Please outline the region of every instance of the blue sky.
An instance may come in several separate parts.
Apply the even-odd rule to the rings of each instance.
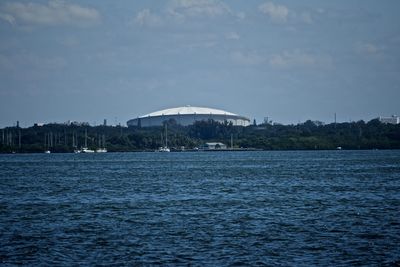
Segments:
[[[216,0],[124,1],[0,1],[0,127],[13,125],[18,119],[23,127],[38,122],[86,121],[99,124],[106,118],[111,125],[117,122],[125,124],[128,119],[160,109],[186,105],[213,107],[247,116],[260,122],[266,117],[281,123],[298,123],[308,119],[332,122],[336,112],[339,121],[368,120],[381,115],[399,114],[400,84],[400,1],[354,1],[348,0],[326,1],[220,1]]]

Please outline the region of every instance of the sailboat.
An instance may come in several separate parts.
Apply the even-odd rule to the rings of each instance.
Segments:
[[[72,145],[74,149],[74,153],[81,153],[81,150],[77,148],[78,140],[75,132],[76,131],[72,132]]]
[[[50,134],[45,134],[44,147],[48,149],[45,149],[44,153],[46,154],[50,154],[51,153],[50,149],[51,143],[50,138]]]
[[[101,140],[99,136],[98,138],[99,146],[99,148],[97,148],[95,152],[98,153],[106,153],[107,151],[107,149],[105,147],[105,136],[104,133],[101,137]]]
[[[96,151],[89,149],[88,150],[87,143],[87,131],[85,128],[85,146],[81,149],[81,153],[93,153]]]
[[[159,148],[158,151],[159,152],[170,152],[170,148],[168,146],[167,129],[167,124],[165,124],[165,144],[164,146]]]

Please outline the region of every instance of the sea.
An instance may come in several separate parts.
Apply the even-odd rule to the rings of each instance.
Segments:
[[[0,155],[0,266],[22,265],[27,266],[152,266],[156,265],[167,266],[400,266],[400,150],[383,150],[353,151],[276,151],[132,153],[52,154],[20,154]]]

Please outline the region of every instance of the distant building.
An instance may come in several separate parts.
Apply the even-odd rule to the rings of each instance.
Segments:
[[[45,123],[47,124],[63,125],[70,126],[87,126],[91,125],[87,122],[82,122],[67,120],[69,121],[66,121],[62,123],[55,122]],[[44,123],[39,123],[41,124],[37,123],[36,122],[35,126],[42,126],[46,124]]]
[[[325,124],[325,123],[321,121],[316,120],[311,122],[316,126],[324,126]]]
[[[185,126],[193,124],[198,121],[206,121],[211,120],[222,123],[231,123],[235,126],[250,126],[250,120],[246,117],[222,110],[210,108],[185,106],[181,107],[167,109],[158,111],[144,115],[134,119],[129,120],[127,123],[128,126],[151,127],[152,126],[162,126],[164,122],[172,120],[176,122],[177,124]]]
[[[268,119],[270,118],[268,117],[264,117],[264,123],[262,124],[271,124],[272,126],[273,121]]]
[[[210,150],[223,149],[227,149],[227,146],[225,144],[218,142],[207,142],[209,143],[205,143],[201,148],[202,149]]]
[[[87,126],[91,125],[87,122],[83,122],[73,121],[74,122],[70,122],[69,125],[78,126]]]
[[[379,121],[382,123],[389,124],[399,124],[400,122],[400,117],[395,115],[390,116],[392,117],[379,117]]]

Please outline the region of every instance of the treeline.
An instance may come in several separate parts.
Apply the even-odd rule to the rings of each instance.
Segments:
[[[400,125],[384,124],[375,119],[367,122],[362,121],[347,123],[335,123],[324,125],[317,125],[311,121],[295,125],[276,125],[266,124],[241,127],[226,123],[222,124],[214,121],[202,121],[190,126],[181,126],[172,121],[166,122],[168,126],[168,146],[178,150],[182,148],[189,149],[199,147],[206,142],[222,142],[230,147],[232,139],[234,148],[252,148],[270,150],[296,150],[335,149],[339,147],[346,149],[400,149]],[[152,151],[164,145],[165,135],[164,127],[151,127],[147,128],[112,126],[85,126],[54,124],[47,124],[43,126],[35,126],[27,128],[7,127],[0,130],[0,153],[24,152],[25,153],[49,151],[54,152],[71,152],[86,145],[92,149],[106,147],[109,152],[124,151]]]

